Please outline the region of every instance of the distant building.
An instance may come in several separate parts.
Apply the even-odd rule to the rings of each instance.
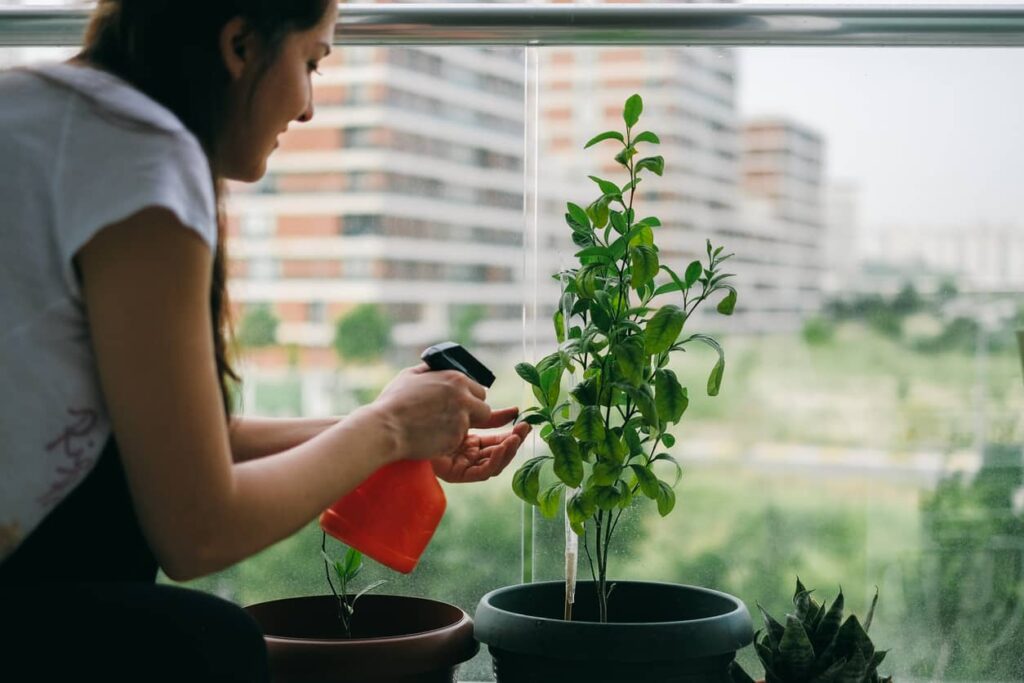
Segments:
[[[325,64],[317,84],[315,118],[284,136],[264,180],[255,187],[236,186],[230,204],[232,295],[239,308],[268,303],[281,321],[278,340],[328,352],[336,319],[360,303],[378,303],[394,324],[394,341],[400,346],[419,347],[448,338],[455,320],[479,319],[472,333],[479,344],[505,345],[521,339],[522,125],[523,68],[520,50],[448,46],[441,48],[342,47]]]
[[[960,291],[976,293],[1018,293],[1024,289],[1024,228],[1013,225],[982,225],[939,228],[927,226],[897,227],[890,226],[869,232],[865,240],[864,255],[865,264],[874,275],[868,278],[868,286],[881,291],[895,291],[908,280],[924,291],[932,291],[944,281],[953,280]]]
[[[856,285],[857,272],[860,265],[863,233],[860,223],[859,201],[860,193],[859,187],[851,181],[834,181],[827,184],[825,196],[825,229],[823,262],[825,266],[823,289],[828,293],[837,293],[849,290]]]
[[[825,215],[824,160],[825,142],[818,133],[794,121],[784,118],[764,118],[744,122],[742,137],[742,181],[743,209],[742,224],[758,245],[752,256],[758,264],[753,285],[764,327],[792,328],[820,307],[822,287],[827,273]]]

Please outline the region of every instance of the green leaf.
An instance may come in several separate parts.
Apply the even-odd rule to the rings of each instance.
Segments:
[[[546,408],[551,408],[557,404],[561,386],[561,378],[564,370],[560,356],[557,353],[552,355],[558,364],[547,368],[540,372],[540,394],[539,398]],[[539,392],[534,391],[535,395]]]
[[[688,397],[686,389],[682,387],[673,371],[664,369],[655,372],[655,400],[658,416],[661,421],[667,423],[674,423],[679,421],[683,413],[688,408]]]
[[[594,380],[590,379],[582,381],[571,390],[571,394],[581,406],[594,406],[597,402],[597,397],[596,384]]]
[[[639,94],[634,94],[628,98],[625,104],[623,112],[623,117],[626,125],[630,128],[637,123],[643,109],[643,103]]]
[[[594,465],[589,482],[598,486],[612,486],[618,481],[623,468],[621,464],[612,461],[602,460]]]
[[[707,391],[709,396],[714,396],[718,395],[724,373],[725,364],[724,351],[718,341],[713,338],[703,334],[694,334],[682,343],[685,344],[694,340],[702,342],[715,350],[718,355],[718,360],[710,374],[707,386]]]
[[[621,197],[621,192],[618,186],[614,183],[596,176],[587,176],[598,185],[601,191],[606,197],[613,198]]]
[[[516,365],[515,368],[516,373],[524,380],[530,384],[539,387],[541,386],[540,376],[535,367],[527,363],[523,362]]]
[[[546,461],[550,460],[551,456],[539,456],[529,460],[516,471],[513,477],[512,487],[515,494],[524,501],[533,505],[538,505],[539,479],[542,467]]]
[[[577,493],[568,502],[566,509],[570,522],[570,526],[575,533],[580,536],[585,535],[585,523],[591,514],[587,511],[582,493]]]
[[[667,305],[660,308],[648,322],[645,331],[646,350],[649,355],[660,353],[668,350],[675,342],[682,330],[685,319],[685,313],[678,307],[674,305]]]
[[[587,214],[583,208],[571,202],[570,201],[567,205],[568,213],[572,221],[578,226],[584,230],[589,230],[591,226],[591,223]]]
[[[676,496],[674,490],[666,482],[658,481],[658,493],[656,497],[657,508],[660,515],[664,517],[671,513],[675,506],[676,502]]]
[[[650,157],[644,158],[637,162],[634,167],[634,172],[639,172],[640,170],[647,169],[659,176],[663,176],[664,166],[664,158],[661,156]]]
[[[539,425],[551,421],[547,415],[539,413],[532,413],[530,414],[522,415],[520,421],[532,425]]]
[[[865,632],[868,632],[872,623],[879,596],[878,586],[875,586],[875,593],[870,606],[869,611],[864,623],[864,628]]]
[[[609,214],[609,219],[612,226],[620,235],[627,231],[627,225],[622,212],[612,210]],[[609,251],[610,255],[612,253],[610,249]]]
[[[842,621],[844,606],[844,599],[841,589],[838,595],[822,619],[819,623],[813,636],[813,642],[816,651],[823,652],[832,641],[838,632]]]
[[[695,260],[689,264],[685,272],[684,279],[687,288],[688,288],[695,284],[700,277],[703,271],[703,266],[699,260]]]
[[[654,144],[660,144],[660,140],[656,134],[649,131],[645,131],[638,134],[633,140],[634,143],[646,142]]]
[[[661,483],[647,465],[634,464],[629,466],[633,471],[639,484],[641,492],[647,497],[653,500],[657,500],[660,490],[659,484]]]
[[[783,636],[784,630],[783,625],[773,618],[763,607],[758,604],[758,608],[761,613],[765,624],[766,634],[769,640],[772,649],[777,649]]]
[[[561,494],[565,487],[560,481],[546,488],[538,497],[539,508],[543,516],[547,518],[552,519],[556,517],[559,511],[559,505],[561,498]]]
[[[636,430],[631,419],[631,422],[624,425],[622,429],[623,437],[628,449],[627,454],[632,455],[637,455],[642,454],[644,449]]]
[[[619,502],[619,490],[613,486],[597,486],[592,489],[595,501],[599,509],[606,511],[612,510],[616,508]]]
[[[631,336],[621,341],[613,347],[613,354],[618,368],[625,379],[632,385],[639,385],[643,380],[643,373],[645,358],[643,341],[638,336]]]
[[[593,298],[600,285],[598,278],[605,272],[606,265],[601,263],[595,264],[588,264],[582,267],[578,272],[575,279],[576,290],[580,297],[584,299],[589,299]]]
[[[576,440],[570,436],[556,433],[551,436],[548,443],[554,457],[554,474],[569,487],[574,488],[579,486],[583,478],[583,460]]]
[[[591,204],[591,212],[587,215],[590,215],[593,221],[593,227],[596,229],[604,228],[607,224],[609,219],[609,212],[608,201],[604,199],[600,199]]]
[[[594,326],[601,332],[608,332],[611,328],[613,324],[613,320],[608,299],[605,292],[598,290],[595,294],[589,309]]]
[[[343,561],[343,570],[348,580],[353,579],[361,570],[363,562],[363,557],[361,553],[353,548],[349,548]]]
[[[626,482],[620,479],[614,484],[619,493],[619,498],[618,507],[621,509],[626,509],[632,504],[633,496],[631,487]]]
[[[660,453],[651,461],[652,463],[663,461],[671,463],[675,467],[676,473],[676,478],[673,487],[681,480],[683,474],[681,465],[679,463],[674,457],[667,453]]]
[[[630,159],[638,153],[634,146],[630,146],[621,150],[615,157],[614,160],[624,166],[628,167]]]
[[[737,300],[737,293],[734,287],[727,286],[729,292],[725,298],[718,304],[717,309],[718,312],[724,315],[731,315],[734,311]]]
[[[794,615],[787,615],[787,620],[784,632],[779,645],[779,650],[785,663],[785,673],[793,680],[804,680],[809,674],[815,659],[813,647],[800,619]]]
[[[719,394],[720,388],[724,373],[725,363],[724,358],[720,357],[709,376],[707,387],[707,394],[710,396],[716,396]]]
[[[629,452],[628,448],[614,430],[606,430],[604,441],[598,444],[597,450],[603,456],[612,460],[617,463],[621,464],[625,459]]]
[[[603,246],[595,245],[583,249],[575,253],[574,256],[580,259],[591,258],[597,258],[607,260],[612,260],[612,254],[610,248]]]
[[[661,436],[662,443],[668,448],[675,446],[676,440],[672,434],[666,433]]]
[[[659,263],[657,254],[652,246],[644,245],[638,245],[632,249],[630,253],[631,267],[631,285],[635,289],[649,282],[657,273],[659,269]]]
[[[814,677],[811,683],[833,683],[837,678],[847,663],[847,659],[844,657],[834,662],[823,672]]]
[[[654,428],[658,428],[660,424],[654,399],[650,386],[646,383],[642,383],[638,386],[632,386],[625,384],[618,384],[617,386],[627,393],[639,409],[644,423]]]
[[[565,341],[565,331],[564,314],[561,309],[556,309],[556,310],[553,316],[553,324],[557,341],[560,344]]]
[[[845,665],[836,680],[840,681],[844,683],[849,682],[851,683],[863,681],[867,672],[869,661],[860,649],[854,648]]]
[[[653,231],[648,225],[640,225],[629,232],[633,235],[629,240],[629,246],[634,247],[641,245],[653,246],[654,242],[654,236]]]
[[[573,431],[573,436],[580,440],[595,443],[604,441],[605,437],[605,429],[600,410],[597,406],[590,405],[582,409],[574,424]]]
[[[813,618],[812,606],[813,602],[813,610],[815,613],[817,609],[817,603],[814,603],[811,597],[810,592],[805,589],[797,592],[794,598],[794,603],[796,610],[796,615],[805,625],[806,630],[809,620]]]
[[[624,144],[625,142],[623,135],[616,131],[606,131],[590,139],[586,144],[584,148],[586,149],[604,140],[613,139],[618,141]]]

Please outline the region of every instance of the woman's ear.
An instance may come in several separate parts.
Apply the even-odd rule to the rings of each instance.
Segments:
[[[241,78],[247,66],[253,63],[256,56],[253,32],[249,30],[247,22],[241,17],[235,17],[227,22],[221,30],[219,38],[219,48],[226,68],[232,79],[237,80]]]

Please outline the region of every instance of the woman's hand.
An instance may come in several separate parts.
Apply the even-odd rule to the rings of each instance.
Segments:
[[[509,431],[499,434],[478,435],[468,433],[459,447],[449,454],[432,459],[431,462],[436,476],[449,483],[462,483],[482,481],[498,474],[509,464],[532,427],[522,422]],[[508,423],[519,413],[517,407],[493,411],[489,426],[495,428]]]
[[[432,371],[424,364],[400,372],[368,408],[375,413],[392,443],[388,459],[429,459],[443,453],[454,453],[466,438],[470,427],[486,428],[507,422],[511,417],[495,423],[490,407],[485,403],[486,389],[459,371]]]

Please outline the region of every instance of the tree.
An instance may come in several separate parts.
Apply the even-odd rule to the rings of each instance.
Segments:
[[[239,328],[238,341],[243,347],[262,347],[274,345],[276,341],[277,328],[279,321],[268,304],[258,304],[248,308]]]
[[[378,306],[373,304],[361,304],[337,320],[333,345],[340,358],[351,361],[369,361],[377,359],[391,347],[391,322]]]
[[[473,343],[473,333],[477,324],[486,317],[486,307],[478,304],[473,304],[462,306],[453,306],[451,313],[451,334],[453,340],[465,346]]]

